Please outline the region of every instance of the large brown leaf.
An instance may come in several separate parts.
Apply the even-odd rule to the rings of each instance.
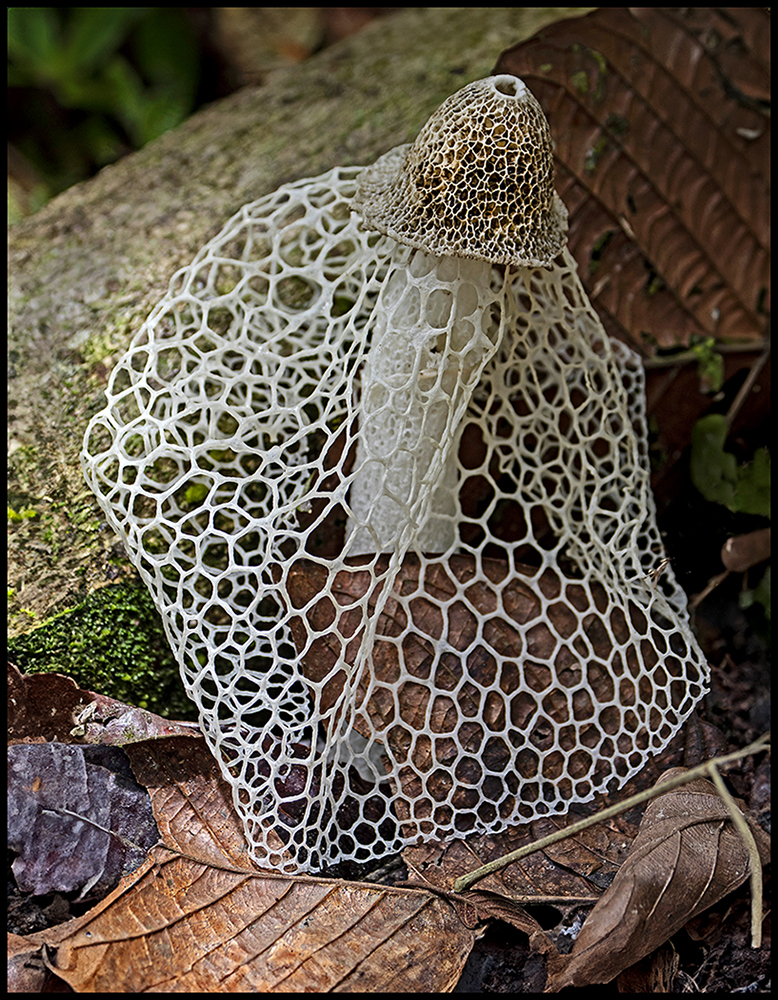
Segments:
[[[304,877],[292,878],[258,870],[250,862],[241,826],[231,804],[231,794],[203,740],[175,737],[168,740],[145,741],[127,748],[137,778],[148,787],[162,840],[141,868],[124,879],[115,891],[83,917],[12,943],[16,952],[21,948],[23,965],[35,960],[42,948],[52,970],[78,992],[263,992],[278,991],[441,992],[454,988],[473,943],[473,931],[462,922],[457,906],[427,891]]]
[[[549,116],[556,147],[557,188],[570,211],[569,242],[592,300],[608,331],[650,355],[657,346],[687,345],[693,334],[743,341],[764,337],[769,307],[770,131],[769,109],[770,19],[764,8],[602,8],[582,18],[555,23],[501,55],[495,70],[522,76]]]
[[[541,852],[535,852],[480,881],[477,888],[523,904],[554,902],[558,906],[596,903],[603,889],[615,876],[637,831],[631,824],[626,824],[623,832],[612,825],[601,824]],[[576,819],[569,817],[548,817],[525,824],[515,825],[498,834],[471,835],[465,840],[433,842],[406,847],[403,853],[411,878],[443,891],[451,891],[457,878],[491,861],[535,842]]]
[[[52,968],[78,992],[176,991],[181,992],[307,992],[441,992],[454,987],[473,942],[472,932],[463,925],[451,904],[426,892],[321,879],[297,878],[213,868],[157,847],[138,876],[126,882],[57,943]]]

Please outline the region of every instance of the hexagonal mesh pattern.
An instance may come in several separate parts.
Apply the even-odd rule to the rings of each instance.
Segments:
[[[409,246],[434,254],[481,258],[496,263],[528,265],[548,264],[563,248],[567,223],[567,210],[553,189],[552,139],[541,106],[519,78],[504,75],[476,81],[449,97],[426,124],[413,144],[397,147],[383,156],[360,176],[353,208],[362,214],[368,226]]]
[[[88,427],[83,454],[84,474],[155,598],[208,740],[230,784],[257,862],[282,871],[314,870],[345,858],[372,859],[424,838],[503,830],[507,824],[555,813],[622,783],[668,742],[706,690],[707,666],[687,624],[684,596],[665,567],[649,487],[642,370],[638,357],[606,337],[565,250],[549,270],[432,258],[367,231],[349,209],[360,168],[347,168],[289,185],[243,208],[173,281],[109,379],[107,406]]]

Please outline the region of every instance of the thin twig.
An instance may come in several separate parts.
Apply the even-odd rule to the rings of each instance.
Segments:
[[[771,735],[767,733],[745,748],[717,758],[695,767],[662,783],[626,799],[535,842],[514,851],[456,879],[452,890],[457,893],[463,892],[485,877],[503,869],[512,863],[562,840],[575,835],[596,824],[614,817],[633,807],[681,786],[698,777],[705,777],[709,775],[711,765],[720,766],[753,754],[765,748]]]
[[[748,374],[735,399],[731,405],[726,416],[727,422],[727,431],[731,430],[732,425],[736,416],[753,386],[768,358],[770,353],[770,341],[768,337],[766,341],[762,352],[751,367]]]
[[[695,610],[709,594],[719,586],[729,575],[731,571],[728,569],[710,579],[703,590],[688,602],[687,609],[689,613]]]
[[[755,839],[742,813],[737,806],[713,762],[708,762],[708,772],[727,808],[731,819],[744,842],[749,858],[751,898],[751,928],[752,948],[761,948],[762,924],[762,867]]]
[[[691,349],[673,354],[648,357],[643,360],[643,366],[647,369],[663,369],[684,367],[688,364],[698,364],[700,359],[699,355]],[[717,354],[737,354],[762,353],[766,347],[763,339],[728,344],[716,343],[716,350]]]

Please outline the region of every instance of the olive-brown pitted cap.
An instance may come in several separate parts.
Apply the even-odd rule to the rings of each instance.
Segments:
[[[567,210],[553,188],[554,168],[549,127],[540,105],[521,80],[509,75],[500,75],[473,82],[447,99],[422,129],[414,143],[393,149],[361,173],[351,208],[362,216],[366,226],[426,253],[484,259],[497,263],[533,266],[547,265],[560,253],[566,240]]]

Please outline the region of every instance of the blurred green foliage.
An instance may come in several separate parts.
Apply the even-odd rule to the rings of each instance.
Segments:
[[[758,580],[756,586],[750,589],[746,589],[741,592],[740,599],[740,604],[742,608],[746,609],[755,604],[760,606],[765,616],[767,622],[771,623],[771,567],[768,565],[764,572]]]
[[[724,358],[716,349],[716,341],[712,338],[699,338],[693,337],[690,347],[691,352],[698,359],[698,373],[701,391],[718,392],[722,387],[724,380]]]
[[[10,139],[45,179],[50,195],[83,178],[127,152],[139,148],[181,122],[194,110],[200,74],[200,56],[197,40],[184,10],[179,8],[10,8],[7,13],[8,90]]]

